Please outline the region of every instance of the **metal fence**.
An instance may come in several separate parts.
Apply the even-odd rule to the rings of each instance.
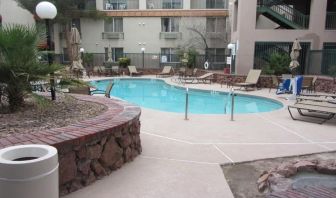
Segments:
[[[254,68],[257,69],[262,69],[268,66],[270,59],[270,58],[273,53],[277,53],[288,54],[288,57],[290,57],[290,53],[292,48],[293,43],[291,42],[256,42],[255,44],[254,61]],[[298,60],[300,64],[299,73],[303,74],[304,73],[306,69],[304,68],[308,65],[307,62],[307,57],[310,46],[310,43],[306,42],[300,42],[302,49],[300,52],[300,56],[299,56]]]
[[[326,29],[331,30],[335,30],[336,28],[336,12],[328,12],[326,18]]]
[[[306,69],[306,74],[317,75],[326,75],[330,76],[331,74],[331,68],[336,67],[336,48],[334,49],[314,50],[310,51],[309,54],[309,65]]]
[[[155,69],[161,68],[166,65],[170,65],[174,67],[180,67],[182,66],[179,55],[175,54],[169,54],[147,53],[125,53],[121,56],[130,58],[131,63],[129,64],[134,65],[138,68]],[[226,64],[226,58],[230,54],[225,54],[223,55],[208,55],[209,69],[216,70],[221,70],[228,66]],[[90,66],[97,66],[108,65],[110,66],[119,64],[116,62],[112,62],[108,63],[107,58],[105,53],[93,53],[93,59],[89,64],[85,62],[85,65]],[[54,62],[61,64],[70,64],[66,55],[62,54],[54,54]],[[203,68],[206,60],[205,55],[196,55],[196,63],[193,67],[199,68]]]

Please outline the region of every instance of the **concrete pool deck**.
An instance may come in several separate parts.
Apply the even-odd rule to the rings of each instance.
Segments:
[[[336,119],[329,121],[322,125],[308,122],[295,121],[291,119],[286,107],[294,102],[286,100],[284,95],[276,96],[274,88],[269,94],[269,89],[264,89],[242,93],[272,98],[281,101],[285,107],[274,112],[249,114],[235,114],[235,121],[230,121],[230,115],[190,115],[188,121],[184,120],[184,114],[163,112],[150,109],[142,108],[141,123],[141,136],[143,153],[132,162],[99,181],[67,196],[64,198],[104,198],[117,197],[123,198],[144,197],[148,198],[167,197],[181,198],[186,197],[200,198],[207,197],[223,197],[228,198],[233,197],[221,169],[220,164],[241,162],[262,159],[315,153],[336,150]],[[227,91],[226,84],[222,87],[218,84],[205,85],[201,84],[186,84],[191,88],[207,89],[217,91]],[[167,78],[167,83],[176,84]]]

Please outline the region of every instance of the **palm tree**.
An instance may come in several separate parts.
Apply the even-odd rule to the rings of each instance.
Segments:
[[[56,17],[53,21],[61,25],[64,32],[65,39],[68,51],[67,52],[69,58],[72,63],[73,59],[70,46],[71,46],[71,34],[72,20],[79,18],[85,18],[85,17],[93,19],[97,19],[105,17],[104,12],[100,12],[95,9],[95,7],[88,7],[86,4],[87,0],[48,0],[56,6],[58,12]],[[35,10],[36,6],[41,0],[16,0],[21,7],[29,11],[36,16]]]
[[[4,91],[8,98],[9,105],[11,110],[15,110],[24,104],[24,95],[28,92],[30,92],[30,82],[45,78],[50,73],[59,69],[59,66],[45,64],[38,62],[38,55],[37,44],[44,36],[37,31],[35,27],[28,27],[20,25],[3,26],[0,30],[0,83],[6,84],[5,85]]]

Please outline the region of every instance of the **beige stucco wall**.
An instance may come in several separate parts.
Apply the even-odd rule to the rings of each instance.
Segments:
[[[317,50],[322,48],[324,42],[335,42],[336,38],[336,30],[325,30],[325,21],[327,0],[312,0],[310,18],[310,24],[309,29],[305,30],[263,29],[256,29],[256,12],[257,0],[239,0],[237,31],[232,33],[231,38],[231,42],[238,43],[238,49],[236,59],[236,73],[241,74],[246,74],[249,70],[253,68],[254,50],[255,42],[260,41],[290,42],[292,42],[297,38],[303,42],[311,42],[311,49]],[[232,11],[234,10],[231,6]]]
[[[31,26],[35,24],[35,21],[32,14],[18,6],[17,2],[13,0],[0,0],[0,13],[2,17],[2,23],[5,27],[5,25],[14,24],[18,24],[27,25]]]
[[[192,38],[198,38],[187,29],[189,27],[197,27],[200,31],[205,33],[206,17],[182,17],[180,23],[180,32],[182,32],[182,39],[160,39],[161,25],[161,17],[125,17],[123,20],[124,39],[102,39],[102,33],[104,30],[104,20],[81,19],[82,45],[86,52],[104,53],[104,47],[119,47],[124,48],[124,52],[131,53],[141,53],[141,48],[145,48],[147,53],[160,53],[161,48],[173,48],[182,47],[189,44]],[[227,44],[222,40],[211,42],[210,40],[209,43],[213,43],[211,47],[224,48]],[[56,42],[56,53],[61,53],[62,45],[65,46],[65,42]],[[201,53],[203,52],[203,48],[197,44]]]

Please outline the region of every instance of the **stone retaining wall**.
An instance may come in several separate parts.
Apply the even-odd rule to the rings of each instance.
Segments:
[[[201,75],[208,72],[213,72],[215,75],[215,82],[220,83],[226,85],[226,82],[235,83],[237,83],[244,82],[246,78],[246,75],[235,75],[225,74],[221,71],[213,71],[209,70],[199,69],[198,71],[198,75]],[[323,76],[318,76],[318,78],[316,82],[315,88],[317,92],[321,92],[332,93],[336,92],[336,82],[332,79],[334,78]],[[267,75],[262,75],[259,80],[258,87],[267,88],[271,87],[272,85],[272,81],[271,76]],[[151,69],[145,68],[147,69],[138,68],[138,70],[143,72],[144,75],[154,75],[162,71],[162,69]]]
[[[133,160],[142,151],[140,137],[140,123],[139,119],[141,111],[139,107],[130,104],[119,100],[109,99],[101,97],[97,97],[81,95],[72,95],[77,99],[106,105],[109,109],[99,116],[83,121],[78,122],[65,127],[52,129],[32,134],[26,134],[14,135],[0,139],[0,148],[16,145],[25,144],[46,144],[56,147],[58,151],[60,165],[59,169],[60,175],[60,194],[64,195],[77,190],[92,183],[97,180],[109,174],[114,170],[119,168],[124,164]]]

